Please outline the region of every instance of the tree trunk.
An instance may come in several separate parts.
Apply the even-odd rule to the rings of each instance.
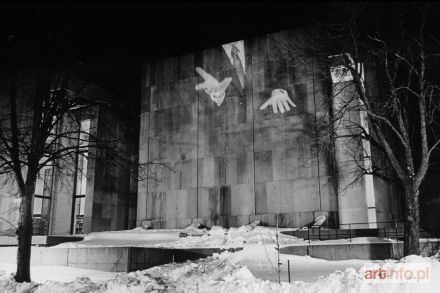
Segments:
[[[27,184],[25,189],[21,191],[21,201],[19,211],[19,220],[17,233],[18,235],[17,266],[17,270],[15,276],[15,280],[18,282],[30,282],[30,270],[31,248],[32,236],[33,232],[32,215],[32,201],[35,188],[35,184]]]
[[[406,204],[405,211],[405,217],[404,250],[404,254],[405,256],[413,254],[418,255],[420,254],[419,241],[419,225],[420,221],[419,216],[419,192],[418,188],[415,188],[413,184],[408,182],[405,186],[405,200]]]

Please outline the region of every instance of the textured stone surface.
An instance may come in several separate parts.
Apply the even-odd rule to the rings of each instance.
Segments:
[[[284,226],[298,226],[308,223],[318,214],[328,214],[331,222],[337,222],[340,192],[336,189],[337,179],[329,162],[333,159],[324,156],[316,142],[316,136],[320,134],[316,124],[317,119],[324,117],[328,110],[328,85],[325,80],[325,57],[305,56],[301,59],[291,57],[282,46],[294,40],[300,50],[306,47],[301,30],[292,30],[261,36],[244,41],[246,61],[245,89],[240,86],[234,68],[220,45],[190,54],[170,58],[145,65],[142,101],[143,115],[148,115],[150,120],[142,116],[141,123],[140,157],[167,163],[171,170],[157,172],[159,182],[148,181],[148,184],[139,184],[139,195],[137,223],[146,220],[159,227],[178,227],[193,221],[200,221],[206,224],[241,225],[257,219],[272,225],[276,223],[276,214],[280,214],[278,221]],[[202,80],[194,71],[198,65],[219,80],[229,76],[232,80],[221,106],[217,106],[205,92],[193,89]],[[297,107],[283,114],[274,114],[270,108],[263,111],[258,109],[277,87],[285,89]],[[360,216],[366,211],[359,199],[349,207],[345,207],[351,200],[342,201],[343,208]],[[357,193],[362,194],[363,190],[359,189]]]

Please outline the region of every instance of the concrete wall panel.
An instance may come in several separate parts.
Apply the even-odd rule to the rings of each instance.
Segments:
[[[246,67],[245,88],[241,87],[234,69],[226,54],[220,45],[190,54],[170,58],[156,62],[145,69],[145,74],[150,76],[150,83],[145,82],[145,86],[150,88],[150,94],[144,94],[142,99],[150,99],[150,120],[143,119],[141,123],[141,133],[151,129],[148,135],[143,134],[139,145],[145,155],[147,143],[149,159],[164,162],[172,169],[169,176],[162,173],[164,184],[149,184],[146,199],[146,213],[138,221],[149,220],[160,225],[181,225],[191,220],[228,225],[241,224],[257,219],[274,224],[276,219],[275,213],[281,213],[283,225],[296,225],[311,221],[316,213],[326,213],[333,217],[337,216],[338,204],[335,183],[328,161],[319,151],[315,141],[317,133],[316,115],[325,115],[323,109],[328,93],[322,72],[326,70],[322,58],[306,56],[300,60],[287,54],[282,46],[295,41],[299,48],[305,48],[303,32],[298,29],[269,35],[265,35],[244,41]],[[203,81],[194,71],[197,65],[219,80],[232,76],[232,81],[226,92],[226,96],[221,106],[214,103],[204,91],[195,91],[195,85]],[[262,111],[258,108],[271,96],[271,91],[277,88],[285,89],[297,107],[283,114],[274,114],[271,108]]]

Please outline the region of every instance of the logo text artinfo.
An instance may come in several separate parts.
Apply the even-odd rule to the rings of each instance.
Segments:
[[[363,278],[366,282],[373,283],[426,283],[430,282],[431,274],[431,263],[387,263],[381,266],[381,265],[373,263],[368,263],[363,266],[362,271]]]

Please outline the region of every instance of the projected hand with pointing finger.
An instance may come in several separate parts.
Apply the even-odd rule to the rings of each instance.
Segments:
[[[196,85],[195,90],[204,90],[219,107],[221,105],[225,97],[225,92],[232,80],[232,78],[228,77],[224,79],[220,83],[211,75],[206,72],[200,67],[196,67],[196,71],[204,80],[204,82]]]
[[[272,109],[274,113],[278,113],[278,107],[280,111],[282,113],[283,113],[290,110],[290,108],[289,103],[292,107],[296,107],[296,106],[289,97],[287,93],[284,89],[275,89],[274,91],[273,89],[271,96],[260,108],[260,110],[264,110],[265,109],[270,105],[272,106]]]

